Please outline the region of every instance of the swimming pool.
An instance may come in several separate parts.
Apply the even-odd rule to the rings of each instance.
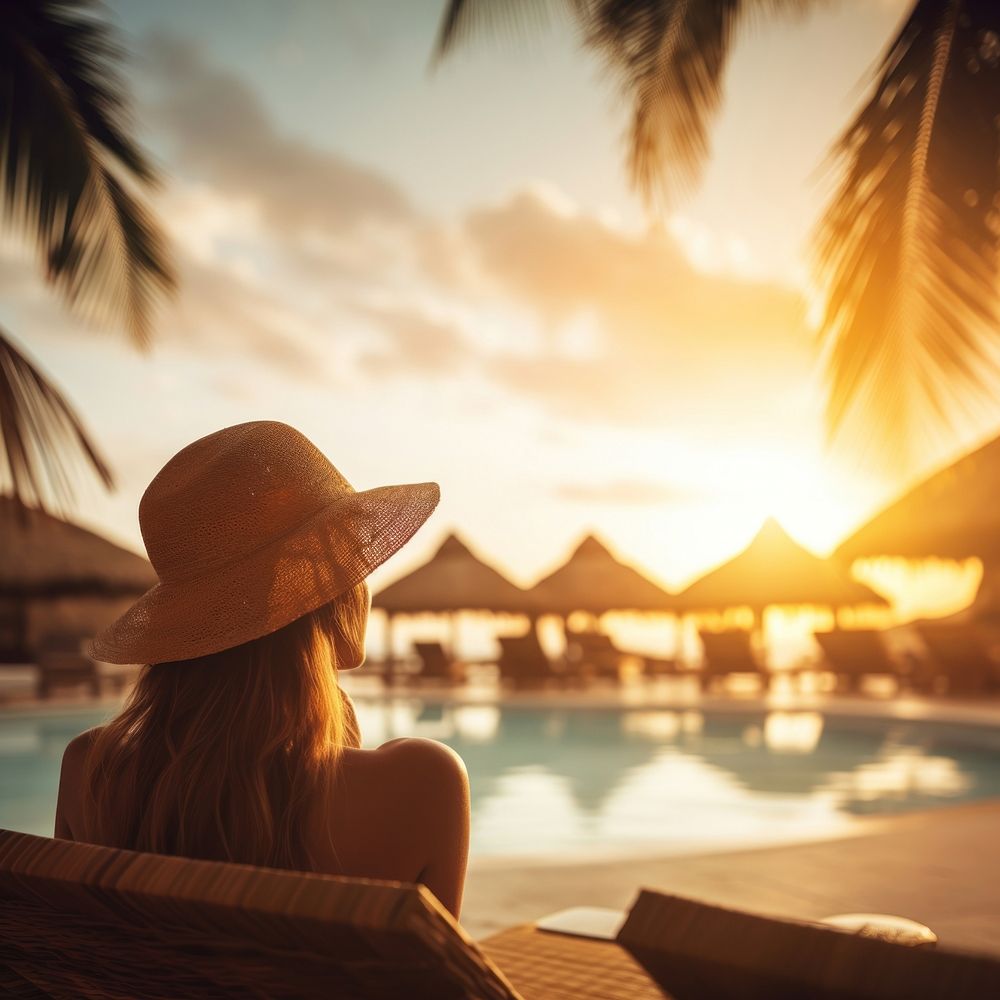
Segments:
[[[447,742],[465,758],[471,779],[473,811],[472,854],[479,859],[519,857],[577,860],[586,857],[699,852],[765,845],[852,833],[871,815],[898,813],[1000,795],[1000,739],[983,728],[930,723],[842,717],[807,711],[582,708],[485,703],[451,704],[426,697],[357,698],[357,710],[367,746],[403,735],[427,736]],[[104,720],[108,710],[0,713],[0,827],[50,835],[62,750],[73,735]]]

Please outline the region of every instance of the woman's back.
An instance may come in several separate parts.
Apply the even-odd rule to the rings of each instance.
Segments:
[[[326,873],[425,884],[457,918],[460,912],[469,845],[469,786],[465,768],[459,756],[441,743],[420,739],[396,739],[374,750],[347,748],[328,777],[326,794],[317,795],[306,814],[302,833],[303,845],[314,860],[310,869]],[[89,752],[101,731],[94,729],[73,739],[64,756],[56,818],[56,836],[86,842],[100,841],[99,826],[85,791]]]

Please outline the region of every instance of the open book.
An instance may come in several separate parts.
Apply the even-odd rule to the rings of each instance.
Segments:
[[[821,924],[770,918],[643,889],[618,934],[617,942],[633,955],[673,1000],[918,1000],[958,1000],[1000,997],[1000,960],[936,947],[916,947],[852,934]]]

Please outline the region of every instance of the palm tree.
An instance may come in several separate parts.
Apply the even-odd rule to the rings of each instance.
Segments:
[[[71,308],[93,322],[122,326],[136,345],[148,345],[155,305],[175,284],[163,234],[140,194],[157,180],[149,159],[133,137],[126,91],[119,69],[124,55],[91,0],[0,0],[0,207],[6,227],[35,245],[46,280]],[[0,473],[20,503],[44,505],[48,497],[63,507],[72,501],[74,468],[81,457],[109,487],[111,474],[69,403],[4,331],[0,329]]]
[[[878,446],[881,458],[906,456],[921,430],[945,425],[983,402],[998,370],[998,261],[1000,257],[1000,3],[995,0],[916,0],[897,35],[888,44],[861,109],[833,148],[836,188],[818,226],[815,242],[818,273],[828,298],[821,328],[828,374],[827,424],[832,437],[850,430]],[[707,157],[709,128],[719,108],[724,74],[736,33],[755,17],[802,14],[828,0],[520,0],[448,0],[439,34],[435,58],[442,58],[477,30],[536,19],[553,7],[565,8],[581,29],[585,44],[598,53],[616,76],[632,108],[627,164],[631,182],[650,206],[662,207],[695,184]]]

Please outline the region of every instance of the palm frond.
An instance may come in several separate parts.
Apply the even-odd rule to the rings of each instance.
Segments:
[[[537,30],[547,23],[552,8],[563,7],[571,13],[579,13],[591,0],[448,0],[439,28],[432,58],[432,63],[438,63],[460,45],[465,44],[478,34],[513,37]]]
[[[744,0],[680,0],[625,3],[606,0],[591,6],[587,35],[589,45],[601,54],[633,105],[628,150],[628,174],[633,185],[649,203],[661,197],[667,202],[693,185],[709,152],[708,129],[721,101],[721,81]]]
[[[477,32],[512,33],[543,23],[552,7],[563,7],[576,18],[586,45],[598,53],[617,81],[632,110],[627,150],[627,167],[630,180],[648,204],[668,204],[696,183],[710,150],[709,130],[721,102],[723,78],[735,34],[743,21],[803,12],[827,0],[547,0],[448,0],[433,57],[438,61]]]
[[[834,163],[843,173],[817,234],[817,261],[828,296],[821,332],[827,350],[830,390],[827,415],[831,436],[861,428],[880,454],[906,462],[910,446],[926,424],[959,419],[982,403],[997,371],[995,352],[1000,243],[1000,6],[993,0],[920,0],[886,52],[869,98],[834,149]]]
[[[107,25],[94,16],[89,0],[0,0],[0,197],[6,221],[37,244],[49,280],[74,308],[98,322],[122,323],[136,342],[146,342],[156,301],[175,287],[163,232],[135,192],[155,180],[155,173],[145,154],[130,135],[127,93],[117,68],[122,56]]]
[[[0,492],[10,493],[24,505],[49,508],[54,504],[59,512],[64,512],[73,502],[74,484],[81,458],[108,488],[113,485],[112,474],[85,430],[79,418],[62,394],[14,344],[0,327],[0,485]]]

